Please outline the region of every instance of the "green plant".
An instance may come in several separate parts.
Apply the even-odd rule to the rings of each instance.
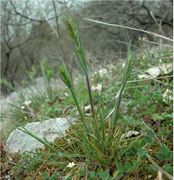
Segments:
[[[52,89],[50,84],[51,78],[52,78],[54,73],[53,71],[54,70],[50,68],[46,60],[45,60],[43,61],[42,61],[40,65],[42,74],[44,79],[44,82],[46,87],[46,91],[49,99],[52,100],[53,98],[53,94]]]
[[[115,83],[116,79],[112,79],[110,84],[106,88],[103,80],[101,92],[94,97],[95,93],[91,92],[91,83],[89,80],[89,72],[87,62],[85,56],[85,51],[80,36],[77,23],[73,18],[69,17],[64,19],[65,26],[73,42],[78,64],[86,80],[86,87],[76,86],[73,81],[73,78],[67,65],[64,63],[59,67],[58,72],[59,76],[68,88],[68,94],[71,94],[73,98],[69,97],[64,101],[65,106],[69,104],[75,105],[79,114],[77,123],[73,125],[64,137],[53,144],[44,141],[25,129],[20,129],[45,145],[46,149],[42,152],[44,161],[44,165],[50,172],[44,172],[42,175],[45,179],[61,177],[63,179],[78,179],[82,178],[95,179],[118,179],[123,178],[128,179],[141,178],[144,174],[144,178],[150,172],[149,168],[153,167],[155,170],[153,175],[156,176],[156,171],[161,171],[166,177],[171,178],[171,163],[171,144],[163,145],[163,133],[170,134],[171,118],[169,107],[170,105],[163,103],[161,94],[162,92],[161,82],[149,83],[144,84],[144,81],[130,82],[126,87],[127,80],[135,78],[136,74],[131,73],[133,61],[136,59],[134,54],[129,47],[128,52],[127,61],[122,80],[119,85],[113,88],[113,82]],[[127,107],[129,111],[120,113],[121,103],[123,92]],[[86,116],[84,108],[85,104],[90,104],[90,116]],[[39,165],[41,158],[34,158],[30,165],[34,164]],[[138,135],[134,134],[129,136],[127,134],[134,131],[138,132]],[[146,65],[136,63],[140,67],[148,67]],[[59,175],[55,174],[52,168],[59,172]],[[167,129],[164,125],[163,122],[167,124]],[[149,161],[153,165],[149,167]],[[113,93],[116,98],[111,97]],[[162,126],[159,126],[159,120]],[[77,88],[81,87],[81,91]],[[153,122],[157,122],[154,126]],[[42,163],[38,169],[42,167]],[[120,71],[119,75],[123,72]],[[167,152],[167,158],[165,154]],[[146,57],[150,61],[148,57]]]
[[[66,65],[64,64],[59,70],[59,74],[61,78],[70,90],[75,102],[85,129],[85,133],[80,132],[81,141],[88,154],[92,154],[93,155],[87,158],[93,158],[100,161],[104,164],[108,165],[106,162],[106,157],[108,154],[112,157],[108,158],[111,160],[115,154],[115,150],[113,151],[114,147],[109,153],[111,146],[119,146],[119,144],[115,144],[114,137],[119,139],[119,137],[122,133],[117,128],[117,122],[120,104],[121,102],[121,97],[126,84],[127,79],[129,78],[132,65],[133,61],[135,58],[133,54],[129,49],[128,54],[128,60],[126,66],[125,71],[122,82],[122,85],[117,98],[114,108],[113,117],[109,123],[109,129],[107,129],[105,123],[107,123],[104,116],[103,118],[102,101],[100,105],[101,107],[101,111],[98,111],[98,115],[94,110],[94,106],[88,74],[88,68],[85,57],[85,53],[80,36],[77,23],[73,18],[68,17],[64,21],[66,29],[74,43],[74,50],[78,59],[78,63],[82,70],[85,76],[91,109],[92,115],[92,119],[85,119],[84,114],[80,108],[80,107],[75,89],[73,85],[73,81]],[[102,94],[101,97],[102,99]]]
[[[78,59],[78,63],[85,77],[86,81],[87,89],[92,116],[86,118],[84,110],[81,105],[78,99],[78,95],[76,89],[74,85],[72,76],[67,65],[63,63],[59,68],[59,76],[63,81],[70,91],[71,93],[80,117],[80,123],[77,131],[71,133],[72,138],[75,140],[71,146],[73,147],[73,151],[66,153],[65,157],[67,158],[75,153],[83,157],[83,162],[85,159],[88,161],[87,166],[91,166],[93,163],[99,166],[103,169],[108,169],[109,173],[112,174],[112,167],[115,162],[120,160],[128,150],[132,142],[136,141],[140,137],[136,137],[130,141],[130,139],[123,138],[122,135],[125,131],[121,126],[121,125],[117,123],[119,116],[118,116],[121,100],[122,95],[126,84],[127,79],[129,78],[134,58],[135,58],[132,52],[128,49],[128,57],[126,66],[125,71],[123,76],[122,85],[115,101],[114,109],[113,114],[111,119],[104,117],[103,98],[102,91],[98,101],[99,103],[97,107],[95,108],[88,72],[88,68],[85,57],[85,51],[83,47],[78,28],[77,22],[72,18],[68,17],[67,19],[64,19],[64,23],[67,30],[74,43],[74,50]],[[19,129],[40,141],[42,143],[52,151],[56,153],[56,149],[54,148],[45,141],[40,139],[36,136],[25,129]],[[57,153],[58,157],[62,153]],[[102,172],[101,176],[105,176]],[[75,146],[73,145],[75,142]]]
[[[15,90],[15,89],[8,80],[4,79],[0,79],[0,84],[5,86],[6,87],[10,90]]]

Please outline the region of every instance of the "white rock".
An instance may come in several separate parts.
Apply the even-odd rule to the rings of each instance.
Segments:
[[[62,137],[65,133],[65,132],[70,126],[70,122],[72,123],[76,120],[72,118],[54,118],[56,119],[51,119],[41,122],[37,122],[29,123],[24,127],[33,134],[42,139],[46,139],[49,142],[53,142],[58,138]],[[13,131],[12,131],[6,142],[6,148],[9,153],[14,153],[31,152],[39,148],[44,148],[44,145],[34,138],[18,129],[17,129]]]
[[[155,78],[162,74],[165,74],[163,75],[167,74],[172,73],[173,69],[173,68],[172,64],[168,63],[170,64],[164,64],[164,63],[162,64],[158,67],[154,67],[150,68],[145,72],[149,74],[149,75],[144,74],[138,75],[138,78],[141,79],[146,79]]]
[[[151,68],[146,71],[151,77],[155,78],[159,76],[160,74],[160,68],[158,67],[153,67]]]

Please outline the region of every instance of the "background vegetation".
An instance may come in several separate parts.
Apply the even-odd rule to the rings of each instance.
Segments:
[[[1,2],[1,22],[2,26],[1,33],[1,82],[7,81],[14,87],[29,79],[27,74],[30,72],[35,73],[37,77],[41,76],[40,65],[42,61],[46,60],[51,67],[54,68],[60,63],[62,58],[70,64],[72,70],[76,74],[77,67],[74,65],[75,57],[71,48],[71,45],[66,37],[64,29],[61,22],[61,18],[65,15],[72,14],[78,19],[82,38],[85,45],[87,60],[93,67],[100,67],[109,62],[115,62],[119,59],[124,59],[126,54],[128,42],[132,41],[132,47],[137,48],[141,46],[141,44],[137,39],[145,37],[149,45],[155,45],[154,43],[148,41],[154,41],[157,43],[161,43],[159,39],[137,31],[134,31],[121,28],[116,28],[90,22],[83,19],[85,17],[103,21],[109,23],[113,23],[156,32],[169,37],[172,37],[173,28],[172,2],[168,1],[154,1],[150,2],[146,1],[119,1],[85,1],[85,2],[66,0],[59,1],[55,0],[47,1],[25,1],[10,0]],[[11,90],[3,83],[1,83],[1,89],[3,94],[8,92]]]

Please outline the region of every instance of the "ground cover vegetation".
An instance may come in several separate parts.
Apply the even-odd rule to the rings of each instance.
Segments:
[[[99,179],[107,180],[112,179],[151,179],[163,177],[165,179],[172,179],[172,110],[172,101],[169,93],[164,97],[165,90],[172,91],[172,76],[171,72],[167,74],[163,72],[158,77],[152,78],[138,79],[139,75],[144,74],[147,69],[162,64],[167,64],[171,63],[172,51],[168,48],[154,49],[148,50],[144,49],[137,55],[131,48],[131,43],[128,47],[126,64],[118,63],[108,66],[99,73],[90,74],[88,64],[85,55],[85,49],[80,36],[78,24],[75,19],[68,17],[63,20],[67,32],[72,42],[77,59],[77,63],[81,71],[82,77],[75,83],[72,75],[67,64],[63,63],[55,72],[45,64],[41,64],[42,73],[45,79],[46,89],[46,93],[34,93],[27,99],[21,93],[18,102],[11,104],[11,113],[3,118],[13,117],[13,127],[9,127],[9,131],[28,122],[45,120],[49,118],[73,116],[78,119],[76,123],[72,125],[64,137],[49,145],[45,140],[40,139],[23,128],[19,128],[26,133],[37,139],[45,145],[45,149],[30,153],[26,153],[9,156],[3,151],[1,160],[3,164],[2,176],[7,176],[20,179]],[[56,75],[66,84],[66,90],[59,90],[52,88],[49,84],[51,78]]]

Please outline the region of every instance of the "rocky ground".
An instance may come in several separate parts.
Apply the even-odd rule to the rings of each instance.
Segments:
[[[43,77],[39,77],[34,81],[33,85],[27,87],[22,89],[20,88],[18,88],[16,92],[12,92],[11,94],[4,96],[6,95],[1,94],[0,99],[0,104],[1,114],[3,114],[7,115],[10,110],[10,108],[9,104],[10,104],[17,101],[19,96],[21,93],[25,95],[27,99],[27,97],[32,93],[44,92],[46,88],[45,87],[44,79]],[[52,87],[60,89],[65,88],[65,87],[62,81],[58,79],[54,80],[52,80],[50,84],[51,86]],[[3,118],[1,118],[0,123],[0,133],[5,130],[6,126],[9,122],[7,121],[3,121]]]

